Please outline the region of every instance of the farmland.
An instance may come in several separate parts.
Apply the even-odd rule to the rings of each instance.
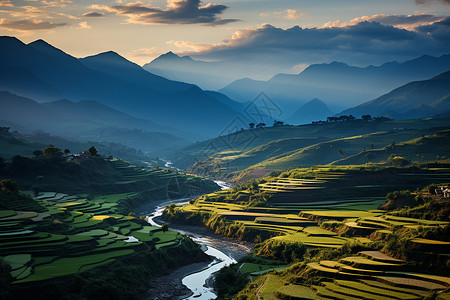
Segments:
[[[61,178],[62,185],[58,185],[48,177],[45,186],[52,186],[53,190],[43,191],[24,191],[14,190],[14,185],[7,180],[2,181],[0,208],[0,255],[2,277],[7,279],[4,292],[8,293],[8,299],[22,299],[27,295],[38,292],[35,299],[48,299],[70,294],[91,298],[107,285],[115,283],[117,287],[109,287],[110,293],[116,293],[119,297],[133,299],[146,290],[148,277],[166,272],[177,266],[207,259],[199,247],[188,238],[176,232],[163,230],[161,227],[149,226],[144,219],[138,217],[132,212],[134,207],[145,201],[174,198],[201,192],[203,188],[209,191],[214,190],[215,185],[208,181],[189,175],[158,169],[149,169],[132,165],[122,160],[95,157],[96,162],[82,162],[81,167],[84,173],[88,170],[83,168],[93,163],[107,171],[104,181],[98,180],[95,185],[114,186],[109,193],[101,193],[105,188],[93,189],[75,176],[70,183]],[[129,279],[116,275],[119,273],[137,273],[141,276],[132,282],[128,282],[129,290],[118,289]],[[72,285],[81,284],[85,281],[98,281],[97,285],[87,287],[81,291],[70,290]],[[16,176],[19,186],[29,186],[30,180],[25,176]],[[55,162],[69,168],[73,162]],[[47,160],[45,164],[53,164]],[[75,192],[83,189],[83,193]]]
[[[450,182],[450,176],[446,166],[398,168],[351,166],[324,166],[287,171],[275,176],[267,176],[228,190],[205,195],[182,207],[167,207],[164,216],[172,222],[179,222],[208,227],[217,233],[239,239],[257,242],[253,258],[238,262],[239,268],[233,269],[235,273],[253,280],[236,296],[249,299],[257,295],[265,299],[329,299],[422,299],[433,297],[445,299],[450,280],[446,275],[450,243],[448,236],[449,221],[448,214],[449,201],[432,196],[429,191],[434,189],[425,187],[430,184]],[[398,194],[407,195],[414,201],[408,207],[396,206],[395,210],[380,209],[386,202],[386,194],[403,189],[411,189],[417,192]],[[395,203],[407,196],[391,196]],[[419,272],[417,265],[428,265]],[[435,209],[435,215],[428,214]],[[224,292],[223,297],[231,296]],[[265,263],[261,258],[270,260]]]
[[[342,165],[349,165],[385,162],[392,155],[400,156],[412,161],[424,162],[448,156],[449,146],[446,142],[449,128],[447,119],[423,119],[421,120],[366,122],[358,120],[317,125],[288,126],[245,130],[192,145],[181,150],[168,154],[177,166],[187,169],[194,173],[219,178],[232,182],[243,183],[248,179],[263,177],[274,171],[283,171],[294,168],[300,168],[331,164]]]

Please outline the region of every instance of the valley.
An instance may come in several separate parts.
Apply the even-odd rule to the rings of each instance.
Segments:
[[[450,11],[449,0],[391,1],[218,1],[180,0],[136,1],[20,1],[0,0],[0,299],[123,300],[242,300],[351,299],[450,300]]]

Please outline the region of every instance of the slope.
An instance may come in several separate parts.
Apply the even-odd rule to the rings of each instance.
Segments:
[[[79,60],[71,56],[41,40],[26,45],[14,38],[0,37],[0,68],[28,69],[42,82],[56,90],[60,93],[60,97],[48,97],[45,101],[56,100],[62,97],[73,101],[88,100],[93,100],[138,117],[151,120],[162,124],[180,128],[191,133],[188,137],[197,139],[215,135],[219,132],[232,120],[238,115],[235,111],[195,86],[170,81],[139,71],[139,67],[115,55],[107,54],[85,60],[86,64],[95,65],[94,68],[103,68],[99,71],[89,68]],[[21,89],[15,91],[20,95],[33,95],[33,89],[26,84],[16,83]],[[129,82],[132,78],[140,80]],[[131,79],[123,77],[130,75]]]
[[[412,82],[398,88],[380,97],[350,109],[343,111],[342,114],[351,114],[358,116],[365,114],[393,116],[397,118],[408,118],[412,114],[416,115],[422,110],[422,116],[426,116],[439,113],[448,109],[448,96],[450,93],[450,70],[428,80]],[[428,109],[423,109],[424,106]]]
[[[450,54],[439,57],[423,56],[413,60],[402,63],[392,62],[386,63],[380,66],[369,66],[364,68],[351,66],[341,62],[334,62],[327,64],[312,64],[299,74],[279,74],[267,81],[259,81],[246,78],[237,80],[218,91],[240,101],[254,99],[262,90],[287,111],[296,103],[304,103],[310,99],[317,98],[324,99],[331,108],[347,107],[359,104],[365,100],[372,99],[397,87],[414,80],[423,80],[437,75],[450,69]]]
[[[421,137],[405,141],[394,145],[390,145],[379,149],[375,149],[363,152],[336,161],[331,164],[337,165],[364,164],[369,162],[374,163],[386,162],[393,157],[401,157],[407,160],[412,161],[424,162],[448,158],[448,154],[450,153],[450,145],[448,141],[450,134],[450,130],[443,130],[430,135],[425,135]]]
[[[326,120],[326,118],[333,115],[332,111],[329,108],[324,102],[317,98],[314,98],[302,106],[296,111],[288,118],[287,118],[286,122],[290,124],[307,124],[313,122],[313,121]]]
[[[186,145],[188,141],[165,132],[156,131],[169,131],[171,129],[146,120],[136,118],[103,105],[94,101],[83,101],[76,103],[66,100],[62,100],[40,104],[30,99],[5,92],[0,92],[0,119],[6,120],[25,127],[28,131],[43,130],[53,134],[69,137],[79,141],[100,140],[119,143],[148,152],[152,152],[178,146]]]

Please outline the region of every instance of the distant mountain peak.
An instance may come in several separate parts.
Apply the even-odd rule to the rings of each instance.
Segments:
[[[323,101],[318,98],[314,98],[310,100],[309,103],[325,103]]]
[[[110,61],[113,60],[123,61],[127,61],[128,60],[116,52],[112,51],[108,51],[104,52],[83,58],[84,59],[101,59]]]
[[[75,58],[61,50],[41,39],[32,42],[26,45],[34,49],[51,57],[57,57],[65,59],[73,60],[77,60]]]
[[[327,117],[333,114],[325,102],[324,102],[318,98],[313,98],[302,106],[290,116],[287,120],[288,123],[299,124],[305,124],[313,122],[311,121],[316,121],[323,120]]]
[[[48,49],[58,50],[62,52],[64,52],[63,51],[57,48],[52,45],[41,39],[38,39],[28,44],[28,46],[30,46],[34,48],[45,49],[45,48]]]
[[[166,53],[161,55],[157,58],[155,59],[177,59],[181,58],[181,57],[171,51],[170,51]]]
[[[14,46],[21,46],[25,45],[24,43],[15,37],[9,36],[0,36],[0,44],[3,47],[7,45]]]

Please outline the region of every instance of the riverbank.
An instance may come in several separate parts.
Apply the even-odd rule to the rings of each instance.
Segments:
[[[203,270],[209,266],[210,262],[201,262],[188,265],[177,269],[168,275],[155,277],[151,279],[149,283],[150,287],[146,293],[142,296],[141,300],[156,300],[169,299],[180,300],[185,299],[195,294],[182,283],[182,279],[192,273],[198,272]]]

